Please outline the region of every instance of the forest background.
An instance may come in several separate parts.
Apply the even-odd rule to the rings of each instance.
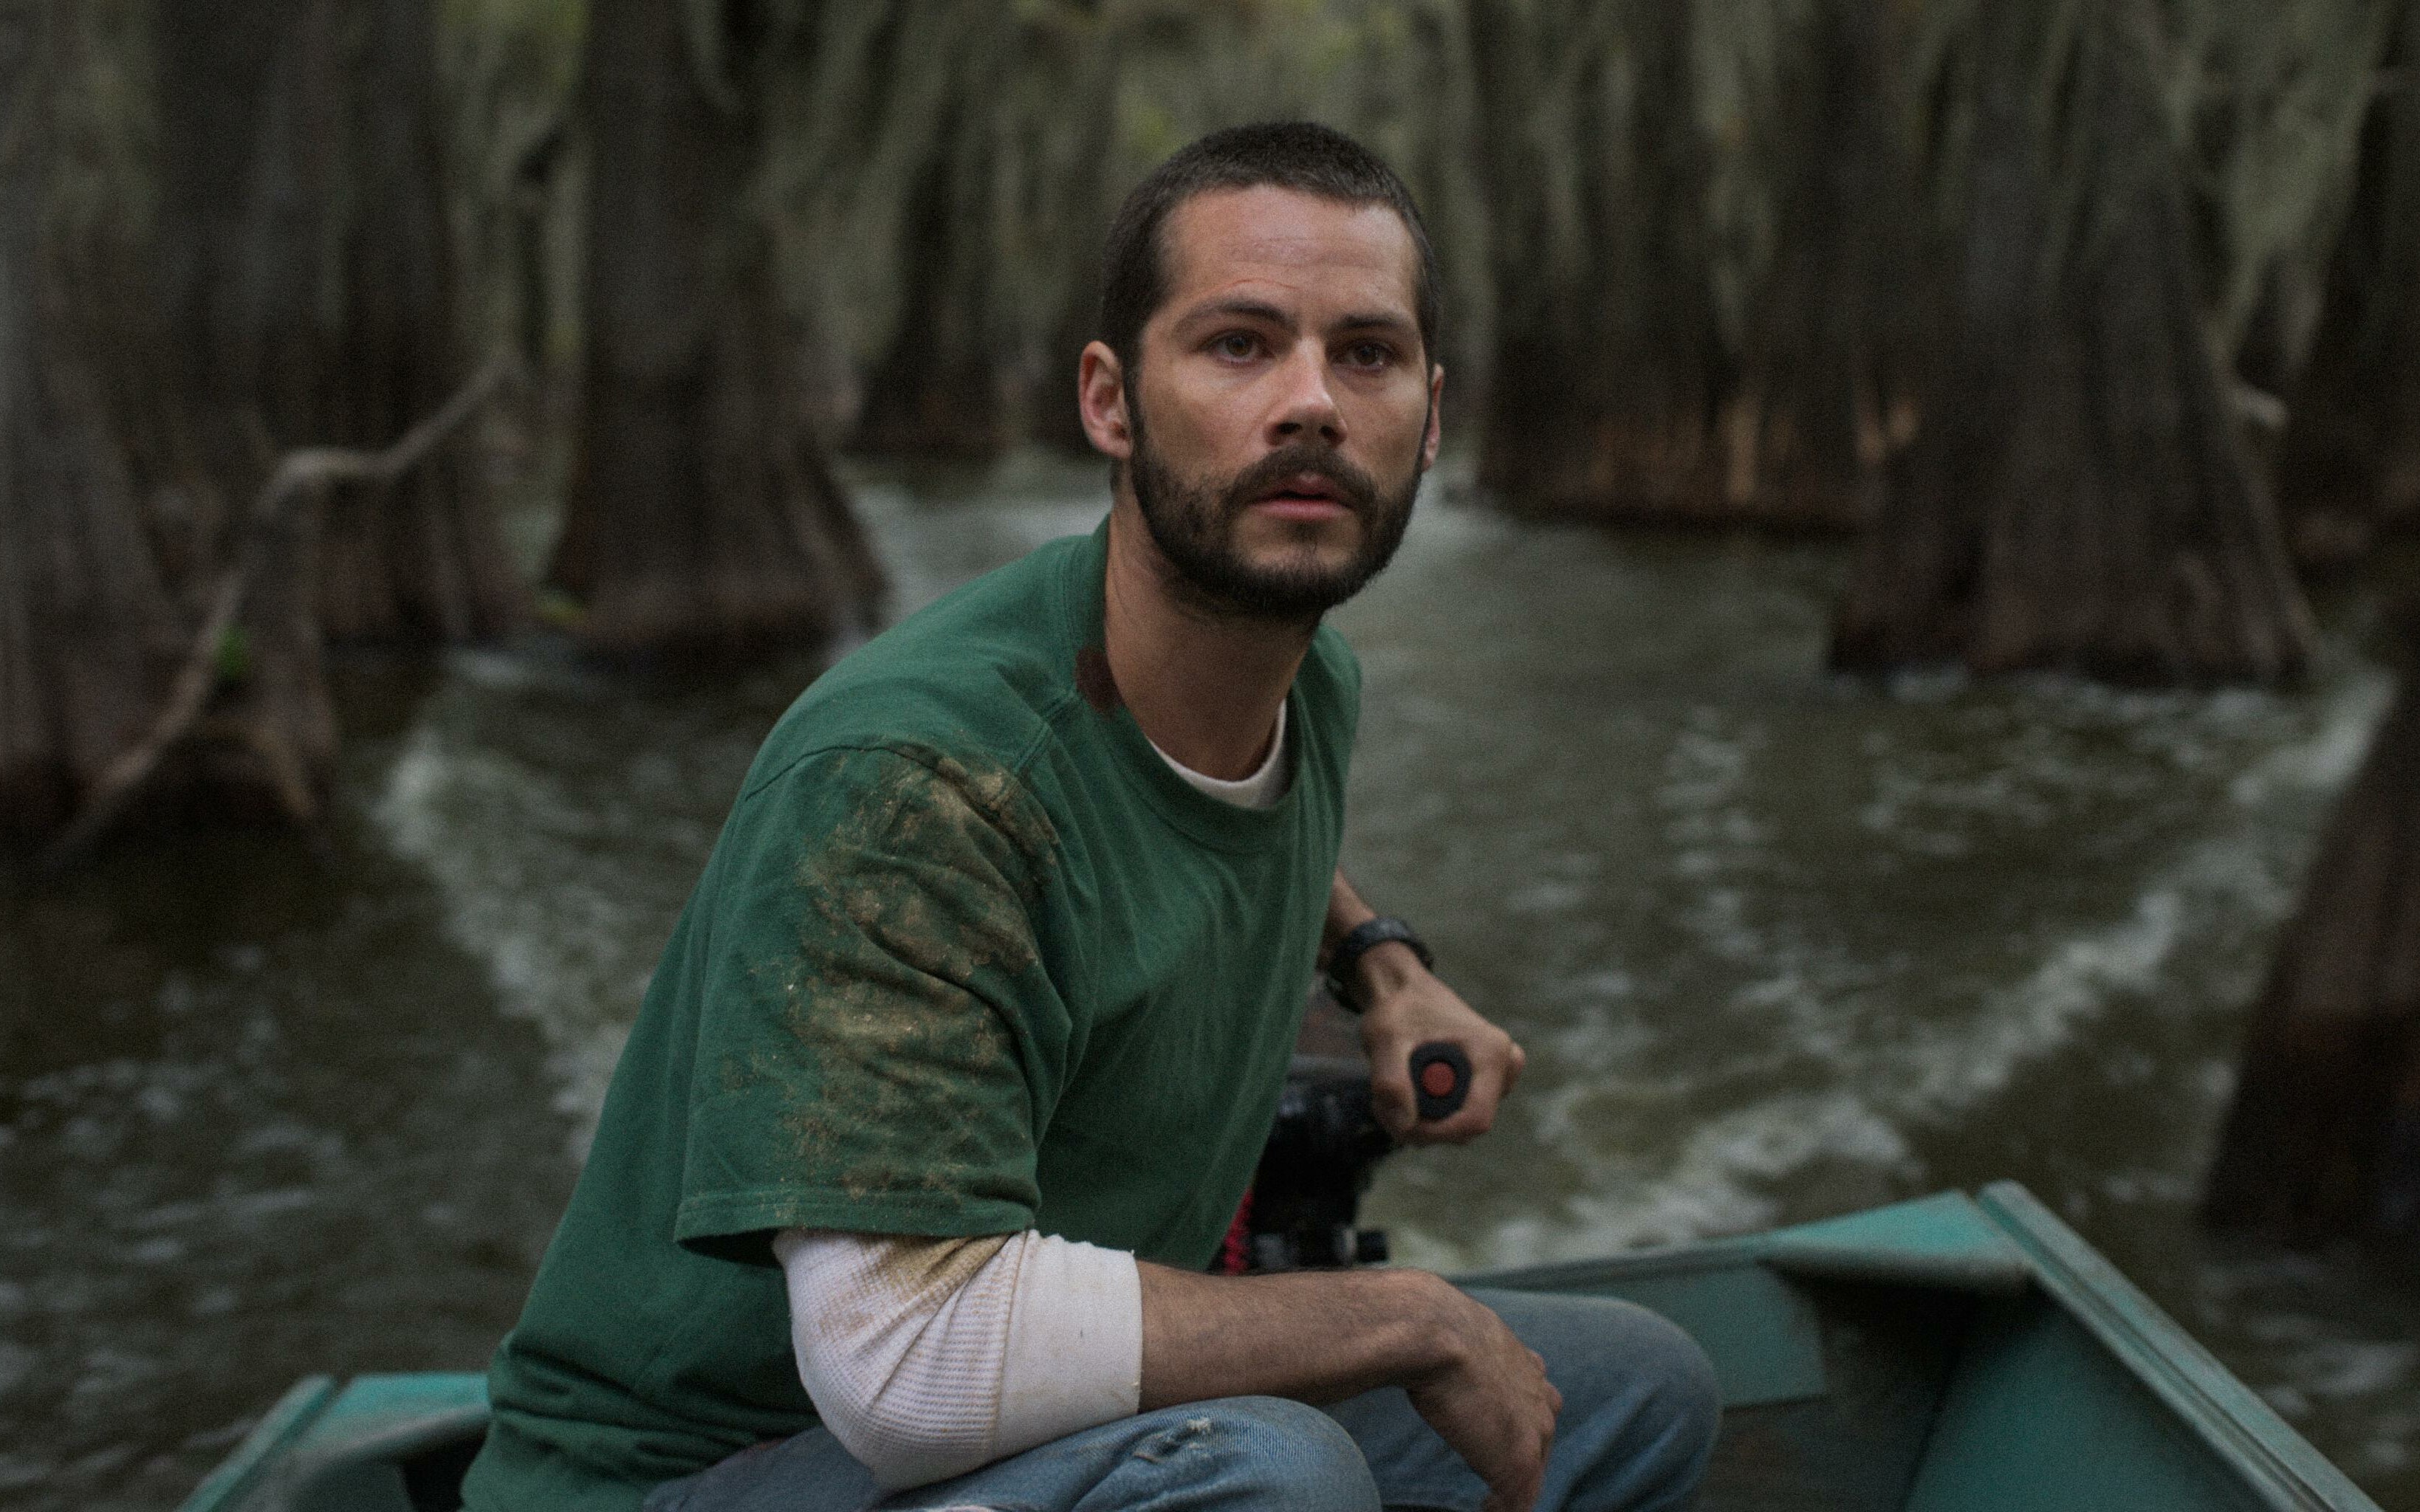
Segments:
[[[2355,577],[2397,593],[2420,513],[2420,11],[2412,0],[0,0],[0,821],[16,886],[35,890],[193,821],[318,825],[345,769],[331,661],[487,641],[551,648],[616,677],[731,677],[768,652],[838,648],[886,621],[889,576],[851,501],[849,458],[990,463],[1033,447],[1082,450],[1066,393],[1092,320],[1100,235],[1124,191],[1168,151],[1220,124],[1298,115],[1351,131],[1400,167],[1426,208],[1448,280],[1449,422],[1469,501],[1530,519],[1837,537],[1849,557],[1827,637],[1835,668],[2053,671],[2134,687],[2298,686],[2319,646],[2309,593]],[[2319,844],[2307,905],[2281,937],[2209,1200],[2214,1215],[2296,1236],[2409,1237],[2420,1208],[2420,716],[2408,683]],[[2413,622],[2385,615],[2370,651],[2406,666]]]

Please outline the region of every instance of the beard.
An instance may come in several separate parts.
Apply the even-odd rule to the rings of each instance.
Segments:
[[[1151,445],[1136,396],[1129,388],[1128,407],[1133,440],[1129,471],[1140,512],[1156,545],[1181,582],[1207,610],[1231,617],[1295,622],[1313,620],[1354,595],[1392,559],[1407,529],[1423,470],[1418,450],[1406,483],[1389,494],[1330,446],[1311,441],[1293,441],[1223,482],[1180,478]],[[1306,472],[1325,478],[1361,527],[1354,555],[1341,563],[1327,561],[1310,539],[1276,562],[1255,561],[1239,548],[1234,537],[1247,509],[1271,487]]]

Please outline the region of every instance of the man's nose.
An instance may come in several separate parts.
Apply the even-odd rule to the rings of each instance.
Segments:
[[[1273,441],[1280,443],[1315,438],[1332,448],[1344,440],[1343,421],[1329,387],[1326,356],[1316,343],[1298,343],[1278,372],[1283,387],[1271,429]]]

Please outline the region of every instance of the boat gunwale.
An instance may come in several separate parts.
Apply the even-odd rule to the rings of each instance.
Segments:
[[[1945,1216],[1957,1208],[1978,1216],[1998,1242],[1963,1252],[1891,1254],[1884,1242],[1831,1235],[1843,1219],[1819,1220],[1788,1228],[1674,1244],[1607,1257],[1474,1273],[1454,1277],[1457,1285],[1525,1290],[1591,1289],[1756,1266],[1794,1280],[1836,1280],[2012,1295],[2033,1290],[2079,1328],[2272,1512],[2383,1512],[2375,1502],[2110,1262],[2020,1182],[2001,1180],[1972,1195],[1943,1193],[1844,1218],[1933,1207]]]
[[[211,1471],[180,1504],[178,1512],[207,1512],[236,1504],[236,1499],[272,1463],[275,1452],[302,1437],[335,1398],[341,1389],[333,1375],[314,1374],[301,1379],[278,1398],[230,1455]]]
[[[1677,1242],[1616,1255],[1457,1274],[1450,1278],[1458,1287],[1529,1290],[1582,1288],[1758,1265],[1790,1276],[1942,1288],[1988,1294],[2016,1294],[2033,1284],[2036,1266],[1971,1196],[1950,1191],[1780,1229]],[[1912,1218],[1921,1211],[1932,1219],[1960,1219],[1968,1231],[1947,1249],[1878,1241],[1868,1227],[1846,1229],[1847,1223],[1885,1214]]]
[[[2026,1255],[2044,1293],[2207,1445],[2241,1473],[2247,1486],[2276,1512],[2382,1512],[2379,1505],[2088,1242],[2019,1182],[2002,1180],[1978,1193],[1978,1203]]]

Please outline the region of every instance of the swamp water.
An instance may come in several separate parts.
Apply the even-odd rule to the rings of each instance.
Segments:
[[[1368,671],[1346,867],[1378,905],[1420,923],[1451,980],[1528,1044],[1530,1072],[1489,1139],[1391,1161],[1367,1207],[1406,1260],[1444,1268],[1524,1263],[1761,1227],[2013,1175],[2071,1221],[2391,1509],[2420,1512],[2420,1290],[2356,1263],[2212,1244],[2191,1220],[2242,1019],[2331,797],[2359,759],[2388,685],[2354,652],[2363,606],[2346,604],[2315,685],[2293,695],[2118,692],[2058,680],[1852,682],[1821,671],[1824,620],[1846,560],[1839,546],[1541,527],[1432,498],[1391,572],[1337,616]],[[624,1029],[755,744],[812,668],[772,665],[714,687],[620,683],[541,652],[460,652],[433,672],[353,665],[340,672],[349,740],[338,814],[314,841],[224,834],[118,846],[58,887],[0,901],[0,1505],[37,1511],[171,1507],[293,1378],[313,1371],[476,1367],[510,1319],[566,1192]],[[1099,516],[1101,470],[1026,458],[984,480],[863,480],[858,494],[904,609]]]

